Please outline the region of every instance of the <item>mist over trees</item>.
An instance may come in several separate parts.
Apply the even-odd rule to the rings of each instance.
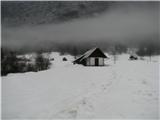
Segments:
[[[33,71],[39,71],[49,69],[49,68],[51,64],[49,58],[44,58],[42,54],[44,52],[54,52],[52,51],[58,52],[62,55],[67,54],[73,55],[75,58],[79,56],[88,50],[94,47],[100,47],[103,51],[113,55],[114,61],[114,63],[116,63],[117,57],[118,54],[127,53],[128,48],[136,48],[137,50],[137,55],[142,56],[149,56],[151,61],[151,57],[154,55],[160,55],[160,44],[156,44],[159,42],[147,41],[144,40],[144,41],[138,44],[133,45],[128,45],[123,43],[115,42],[98,42],[94,41],[90,42],[82,42],[78,43],[74,42],[58,43],[51,43],[47,45],[43,44],[43,45],[38,47],[34,46],[33,47],[29,46],[27,47],[23,47],[19,49],[13,49],[7,48],[2,46],[1,51],[1,75],[6,75],[9,73],[15,73]],[[36,53],[37,57],[35,59],[35,63],[33,64],[26,64],[28,60],[26,58],[22,59],[23,58],[18,58],[17,55],[22,55],[27,53]]]
[[[26,53],[37,52],[40,50],[43,52],[49,52],[54,51],[59,52],[62,54],[70,54],[76,57],[82,54],[88,50],[94,47],[100,47],[102,50],[111,54],[117,54],[126,53],[128,48],[137,48],[137,54],[141,56],[148,56],[160,54],[159,24],[158,18],[159,12],[159,2],[129,2],[131,1],[124,2],[88,1],[72,1],[68,2],[64,1],[41,1],[37,2],[29,1],[30,2],[22,1],[2,1],[2,16],[2,47],[5,55],[11,52],[9,51],[14,51],[18,54],[22,54]]]
[[[63,55],[64,54],[68,54],[72,55],[76,58],[78,56],[82,54],[88,50],[92,48],[97,47],[101,48],[104,52],[106,52],[110,54],[116,53],[117,54],[127,53],[127,49],[130,48],[136,48],[137,50],[137,55],[142,56],[159,55],[160,53],[160,45],[158,41],[157,42],[149,41],[144,41],[140,43],[136,44],[131,44],[116,42],[111,41],[99,42],[94,41],[90,42],[86,42],[88,41],[84,42],[74,42],[58,43],[54,42],[46,43],[48,42],[43,43],[37,47],[36,46],[23,46],[20,48],[8,48],[4,46],[2,46],[3,50],[6,54],[7,53],[11,51],[15,51],[17,54],[34,53],[38,53],[39,51],[44,52],[54,52],[52,51],[59,52]],[[112,48],[116,47],[115,48],[115,49]]]
[[[151,57],[155,55],[160,55],[160,46],[157,41],[157,45],[156,43],[147,42],[149,43],[140,44],[137,53],[136,51],[137,55],[144,57],[142,56],[149,56],[151,62]]]

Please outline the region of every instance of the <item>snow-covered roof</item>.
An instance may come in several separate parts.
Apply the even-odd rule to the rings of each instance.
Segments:
[[[77,60],[81,61],[86,58],[88,58],[91,54],[92,56],[92,53],[96,50],[100,50],[100,49],[96,47],[96,48],[91,49],[86,52],[75,60],[76,62]],[[108,57],[104,54],[102,55],[106,58]]]
[[[137,57],[139,56],[135,53],[131,53],[133,54],[130,54],[130,56]]]
[[[98,48],[94,48],[89,50],[85,53],[84,52],[84,56],[83,59],[88,57]]]

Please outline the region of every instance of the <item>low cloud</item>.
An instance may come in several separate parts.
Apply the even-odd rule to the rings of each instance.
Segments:
[[[148,5],[149,4],[141,6],[140,4],[139,6],[133,5],[118,5],[114,8],[109,10],[104,13],[93,18],[80,19],[72,20],[72,21],[59,24],[51,24],[34,26],[26,25],[18,27],[2,27],[2,46],[13,47],[19,47],[27,45],[28,46],[37,45],[42,42],[55,42],[59,43],[74,42],[90,42],[95,41],[99,42],[108,41],[115,41],[131,43],[134,41],[139,42],[142,40],[146,40],[151,39],[155,41],[159,41],[158,37],[159,31],[158,32],[159,25],[159,21],[158,16],[160,16],[159,13],[159,4],[157,5],[154,4]]]

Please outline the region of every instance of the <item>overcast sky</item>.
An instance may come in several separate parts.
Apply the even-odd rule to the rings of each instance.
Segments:
[[[100,15],[97,15],[97,17],[91,18],[76,19],[71,21],[59,24],[49,24],[34,26],[30,26],[26,25],[17,27],[2,27],[2,45],[16,47],[24,45],[28,45],[37,44],[37,46],[40,41],[46,41],[65,42],[69,42],[73,41],[75,42],[84,41],[88,41],[92,42],[92,40],[103,41],[123,41],[121,42],[128,41],[134,41],[132,40],[140,41],[145,39],[148,40],[148,39],[159,40],[158,38],[159,30],[158,32],[158,27],[160,26],[158,17],[160,16],[159,4],[146,4],[144,3],[140,5],[136,4],[128,4],[123,5],[123,3],[121,3],[109,10]]]

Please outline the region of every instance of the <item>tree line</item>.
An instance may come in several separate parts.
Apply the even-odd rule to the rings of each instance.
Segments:
[[[36,53],[35,61],[34,62],[30,62],[30,60],[26,58],[18,58],[17,56],[18,54],[16,52],[10,51],[5,52],[2,48],[1,51],[1,75],[4,76],[8,74],[9,73],[16,73],[31,72],[29,71],[35,72],[43,70],[49,69],[51,64],[49,58],[45,58],[42,54],[43,53]]]
[[[56,51],[61,53],[59,54],[68,54],[72,55],[76,58],[78,56],[82,54],[88,50],[96,46],[96,47],[100,47],[103,51],[113,55],[114,61],[116,61],[116,55],[119,54],[123,53],[127,53],[128,46],[123,44],[117,43],[96,43],[92,42],[92,44],[85,42],[87,43],[81,44],[70,43],[56,44],[50,45],[47,49],[39,47],[39,49],[34,49],[31,51],[27,51],[27,48],[25,51],[25,47],[22,51],[22,49],[15,51],[7,49],[1,48],[1,75],[6,75],[9,73],[15,73],[32,71],[36,72],[37,71],[49,69],[49,68],[51,64],[49,58],[45,58],[42,54],[43,52],[47,52]],[[159,44],[154,44],[149,42],[145,43],[144,42],[135,47],[137,48],[136,54],[139,56],[149,56],[150,58],[150,60],[153,55],[159,55],[160,53],[160,48]],[[25,58],[18,58],[17,55],[22,54],[28,53],[31,52],[36,52],[36,56],[34,64],[29,62],[29,60]]]

